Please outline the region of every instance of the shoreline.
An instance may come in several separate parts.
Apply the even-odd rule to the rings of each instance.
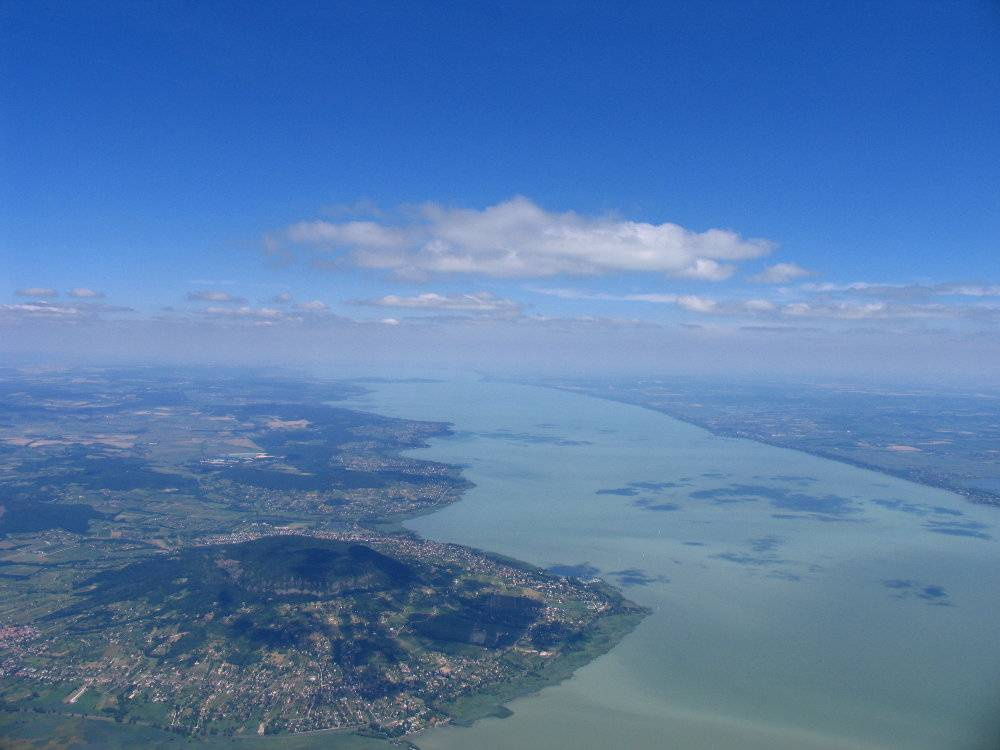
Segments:
[[[649,610],[627,599],[621,591],[604,580],[587,580],[554,574],[533,563],[469,545],[456,545],[505,565],[551,578],[565,578],[577,585],[599,591],[610,603],[611,609],[593,620],[579,635],[578,641],[562,645],[556,656],[527,672],[508,681],[432,706],[449,718],[443,725],[470,726],[478,720],[489,717],[503,718],[513,714],[504,704],[566,681],[579,669],[612,649],[649,614]],[[210,747],[231,744],[250,748],[257,742],[263,749],[290,746],[313,749],[313,741],[325,747],[342,746],[347,750],[358,743],[420,750],[413,741],[427,730],[422,730],[411,735],[388,736],[361,728],[332,727],[259,736],[249,734],[225,737],[209,734],[193,736],[176,733],[172,728],[148,720],[134,719],[123,722],[100,714],[49,708],[41,714],[47,718],[44,724],[55,723],[53,729],[76,722],[84,734],[92,734],[86,727],[104,727],[115,736],[96,742],[98,747],[121,743],[128,746],[137,731],[161,736],[145,738],[152,747],[167,747],[179,742]],[[345,527],[353,525],[382,536],[403,535],[417,541],[424,541],[425,537],[405,524],[409,520],[430,515],[465,499],[465,492],[477,485],[463,475],[468,466],[448,462],[448,474],[457,482],[445,501],[419,509],[340,522]],[[40,714],[38,707],[22,708],[3,702],[0,706],[1,725],[10,729],[33,716],[32,725],[22,728],[29,737]],[[455,434],[453,423],[433,420],[439,430],[414,444],[388,453],[397,456],[429,448],[432,440],[445,439]],[[303,526],[300,532],[307,535],[325,526],[324,519],[280,518],[257,520],[273,528]],[[339,402],[326,402],[337,408],[384,417],[390,416],[376,410],[362,409]],[[30,743],[25,734],[6,735],[8,739]]]
[[[522,385],[529,385],[603,400],[636,407],[667,416],[678,421],[704,430],[714,436],[729,439],[747,440],[771,447],[790,450],[913,483],[922,486],[949,492],[962,497],[968,502],[983,506],[1000,508],[1000,496],[984,491],[979,491],[915,477],[903,471],[895,471],[890,468],[802,446],[795,446],[782,442],[739,432],[715,428],[687,417],[676,414],[666,410],[638,402],[612,396],[593,393],[562,386],[539,383],[526,383],[519,381],[509,381]]]

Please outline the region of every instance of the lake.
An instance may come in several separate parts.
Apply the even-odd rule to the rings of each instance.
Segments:
[[[601,576],[653,612],[622,643],[562,684],[509,704],[514,716],[430,731],[413,739],[425,750],[516,748],[620,748],[844,750],[858,748],[1000,748],[1000,641],[995,632],[1000,619],[1000,512],[946,492],[789,450],[717,436],[659,413],[632,406],[544,388],[467,380],[438,383],[378,383],[371,394],[346,404],[392,416],[452,422],[456,433],[410,455],[463,465],[474,486],[459,503],[406,524],[427,538],[479,547],[568,573]]]

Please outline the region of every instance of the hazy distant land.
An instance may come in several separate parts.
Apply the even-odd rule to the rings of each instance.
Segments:
[[[926,388],[909,390],[839,385],[809,385],[789,383],[717,383],[678,378],[667,380],[544,380],[538,384],[643,406],[705,428],[720,436],[744,438],[805,452],[962,494],[973,502],[1000,506],[1000,395],[973,391],[936,391]]]

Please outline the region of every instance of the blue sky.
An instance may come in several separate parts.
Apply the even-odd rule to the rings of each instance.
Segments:
[[[351,352],[352,358],[388,364],[417,352],[443,364],[537,363],[538,367],[631,361],[637,370],[676,368],[679,351],[690,369],[782,372],[839,367],[859,374],[1000,372],[1000,23],[996,3],[415,3],[36,3],[1,5],[3,94],[0,198],[0,350],[5,356],[184,357],[321,361],[315,350]]]

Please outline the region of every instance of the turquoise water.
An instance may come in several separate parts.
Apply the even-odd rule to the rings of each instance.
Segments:
[[[745,441],[721,438],[651,410],[530,386],[460,381],[430,384],[385,384],[350,405],[396,416],[452,422],[458,433],[412,455],[464,465],[475,486],[459,503],[407,524],[428,538],[477,546],[546,566],[578,566],[622,587],[630,598],[654,610],[621,644],[562,684],[510,704],[513,717],[432,731],[413,739],[425,750],[468,748],[652,748],[701,749],[996,748],[1000,721],[1000,646],[995,629],[1000,620],[1000,511],[978,507],[952,494],[796,452]]]

